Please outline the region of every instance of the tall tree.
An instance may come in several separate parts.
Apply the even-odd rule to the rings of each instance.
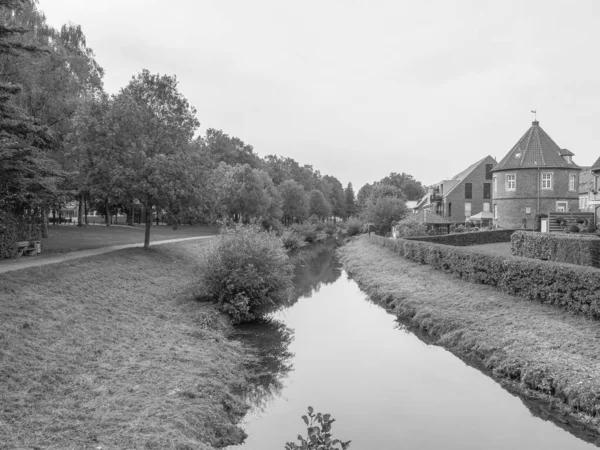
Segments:
[[[315,189],[310,192],[309,199],[309,211],[311,215],[315,215],[323,220],[331,216],[332,212],[331,206],[326,198],[322,192],[317,189]]]
[[[296,220],[303,221],[308,217],[309,207],[308,197],[304,189],[300,184],[293,180],[287,180],[280,184],[278,188],[282,199],[282,206],[284,223],[289,224]]]
[[[381,184],[392,185],[399,189],[404,195],[407,200],[418,200],[425,195],[425,189],[419,181],[415,180],[413,176],[405,173],[400,174],[393,172],[380,181]]]
[[[252,146],[246,144],[240,139],[236,137],[232,137],[220,130],[210,128],[206,130],[206,136],[200,139],[204,147],[205,152],[215,164],[222,162],[232,166],[248,164],[251,168],[262,168],[262,162],[254,151]]]
[[[357,214],[357,209],[355,195],[353,187],[351,182],[349,182],[344,192],[346,205],[347,216],[353,216]]]

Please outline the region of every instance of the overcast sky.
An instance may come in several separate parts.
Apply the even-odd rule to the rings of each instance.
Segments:
[[[590,166],[600,155],[600,0],[556,1],[435,1],[267,0],[160,0],[39,0],[39,6],[55,28],[69,21],[81,25],[100,65],[106,70],[105,89],[114,94],[142,69],[178,76],[181,91],[197,109],[203,131],[211,126],[252,144],[259,155],[276,154],[291,157],[358,188],[367,182],[378,180],[391,172],[406,172],[426,184],[449,178],[488,154],[501,160],[532,123],[531,109],[537,109],[541,127],[562,147],[574,151],[577,164]]]

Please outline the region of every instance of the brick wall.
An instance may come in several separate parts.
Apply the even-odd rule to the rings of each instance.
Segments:
[[[534,218],[536,214],[556,211],[556,201],[568,201],[568,211],[579,212],[579,198],[578,194],[579,176],[579,171],[563,169],[540,169],[540,173],[552,173],[552,189],[541,189],[541,181],[539,190],[540,202],[539,212],[537,208],[538,202],[537,198],[538,192],[538,169],[518,169],[498,172],[494,172],[494,176],[497,177],[497,190],[492,192],[494,208],[497,208],[497,219],[493,222],[503,228],[521,228],[523,217],[527,221],[526,227],[532,227]],[[516,191],[506,190],[506,174],[516,174]],[[575,190],[569,190],[569,178],[571,174],[575,175]],[[529,207],[529,213],[526,212]]]

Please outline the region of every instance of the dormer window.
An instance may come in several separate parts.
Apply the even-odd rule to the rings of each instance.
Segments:
[[[517,159],[521,157],[521,153],[519,152],[515,154],[515,158],[517,158]]]
[[[572,156],[568,155],[563,155],[563,159],[569,164],[572,164]]]

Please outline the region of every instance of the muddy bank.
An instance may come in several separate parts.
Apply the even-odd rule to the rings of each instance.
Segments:
[[[354,240],[340,250],[345,268],[372,299],[396,315],[411,327],[417,330],[431,342],[444,347],[492,376],[510,391],[519,395],[534,414],[552,421],[587,441],[599,444],[597,409],[600,405],[600,324],[581,317],[572,316],[558,309],[501,293],[488,286],[470,284],[425,266],[405,260],[389,250],[370,243],[366,237]]]

